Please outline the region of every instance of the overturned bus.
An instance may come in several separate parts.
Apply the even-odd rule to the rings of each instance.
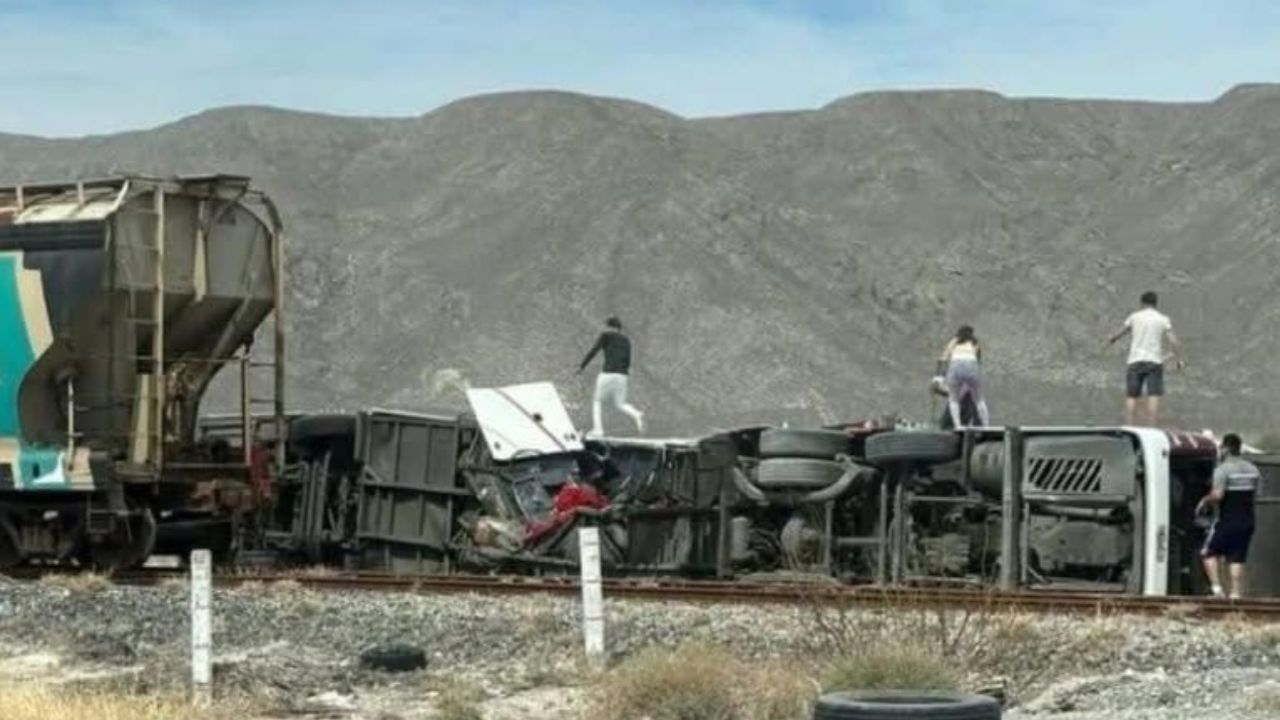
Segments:
[[[748,428],[687,440],[581,439],[551,384],[469,390],[470,412],[421,414],[382,410],[293,418],[288,426],[288,462],[274,489],[280,502],[263,539],[270,547],[305,562],[340,563],[349,568],[413,574],[461,571],[570,572],[577,566],[577,528],[599,526],[606,573],[731,578],[825,574],[852,583],[956,583],[1017,589],[1075,589],[1149,595],[1202,594],[1207,588],[1197,555],[1206,531],[1193,506],[1208,489],[1218,445],[1205,435],[1140,428],[983,428],[957,432],[909,429],[890,419],[818,429]],[[1267,476],[1260,494],[1258,543],[1266,545],[1280,532],[1274,510],[1280,477],[1272,458],[1257,458]],[[1272,594],[1280,588],[1267,566],[1255,564],[1250,594]]]

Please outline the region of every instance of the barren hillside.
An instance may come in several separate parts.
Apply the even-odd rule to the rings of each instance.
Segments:
[[[633,395],[661,434],[751,421],[809,422],[896,412],[923,417],[930,409],[926,386],[935,355],[957,323],[972,322],[986,345],[995,420],[1109,422],[1119,416],[1124,351],[1101,346],[1145,288],[1157,289],[1189,349],[1189,369],[1171,378],[1171,411],[1183,426],[1261,430],[1279,427],[1280,376],[1270,371],[1280,349],[1276,269],[1280,251],[1280,86],[1245,86],[1209,103],[1180,105],[1008,98],[979,91],[876,93],[845,98],[815,111],[690,120],[632,102],[559,93],[521,93],[468,98],[414,119],[350,119],[259,108],[223,108],[144,132],[63,141],[0,135],[0,180],[9,181],[100,175],[113,171],[246,173],[278,198],[289,224],[291,404],[303,408],[460,405],[451,370],[477,385],[548,379],[557,382],[585,426],[590,377],[572,374],[604,316],[619,313],[638,344]]]

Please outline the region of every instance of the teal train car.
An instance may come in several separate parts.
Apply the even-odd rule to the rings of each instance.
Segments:
[[[226,367],[240,374],[239,406],[248,438],[250,408],[282,413],[283,326],[279,315],[282,286],[282,225],[272,201],[242,176],[165,177],[120,176],[101,180],[0,186],[0,416],[0,568],[25,563],[68,563],[115,569],[141,563],[159,544],[191,542],[232,551],[240,522],[259,503],[263,488],[248,442],[240,452],[196,439],[197,410],[215,376]],[[254,361],[249,351],[259,333],[271,349],[269,362]],[[262,327],[274,315],[274,333]]]

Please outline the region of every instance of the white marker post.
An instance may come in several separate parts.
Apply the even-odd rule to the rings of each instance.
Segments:
[[[212,692],[212,667],[211,648],[212,644],[211,599],[211,553],[207,550],[194,550],[190,556],[191,572],[190,613],[191,619],[191,665],[192,699],[195,704],[204,706],[211,702]]]
[[[597,664],[603,664],[605,653],[604,612],[599,532],[597,528],[579,528],[580,560],[584,639],[587,658]]]

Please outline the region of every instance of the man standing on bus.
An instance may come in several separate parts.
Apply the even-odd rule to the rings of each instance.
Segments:
[[[1173,331],[1170,319],[1157,310],[1158,298],[1155,292],[1147,291],[1140,298],[1142,308],[1127,317],[1121,330],[1108,339],[1108,347],[1127,335],[1132,335],[1126,371],[1126,424],[1135,425],[1139,398],[1146,396],[1148,420],[1151,426],[1158,426],[1160,399],[1164,393],[1164,362],[1166,358],[1166,339],[1173,352],[1167,354],[1171,357],[1180,353],[1180,343]],[[1184,364],[1179,357],[1175,365],[1180,369]]]
[[[1238,434],[1226,434],[1222,441],[1224,456],[1213,475],[1211,491],[1197,504],[1196,511],[1198,516],[1208,504],[1216,506],[1217,514],[1205,542],[1202,552],[1205,571],[1211,584],[1213,595],[1221,597],[1223,593],[1219,568],[1223,557],[1229,564],[1230,582],[1230,598],[1237,599],[1244,595],[1245,565],[1254,527],[1254,500],[1261,476],[1257,466],[1241,457],[1242,441]]]
[[[577,372],[582,372],[598,352],[603,352],[604,357],[602,370],[597,378],[593,400],[593,422],[589,437],[600,437],[603,433],[603,406],[607,402],[623,413],[631,417],[640,433],[644,433],[643,414],[627,401],[629,375],[632,349],[630,339],[623,333],[620,318],[611,315],[606,321],[604,330],[580,364]]]

